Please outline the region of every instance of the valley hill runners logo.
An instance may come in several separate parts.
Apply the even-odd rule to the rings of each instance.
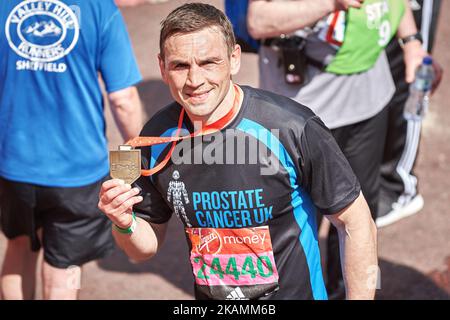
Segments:
[[[26,1],[21,1],[11,12],[6,22],[5,31],[8,42],[11,48],[20,56],[34,62],[53,62],[67,55],[75,46],[79,37],[79,22],[77,17],[70,7],[63,3],[57,0],[30,0]]]

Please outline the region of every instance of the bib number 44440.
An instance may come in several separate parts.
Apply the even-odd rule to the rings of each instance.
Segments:
[[[213,258],[210,265],[206,263],[203,257],[199,256],[193,259],[194,263],[199,265],[199,268],[197,272],[197,279],[209,279],[212,277],[219,279],[230,278],[239,281],[243,277],[250,279],[256,279],[257,277],[266,278],[272,277],[274,273],[272,262],[268,255],[263,255],[258,257],[254,256],[246,256],[242,264],[237,263],[240,259],[232,256],[227,259],[217,257]]]

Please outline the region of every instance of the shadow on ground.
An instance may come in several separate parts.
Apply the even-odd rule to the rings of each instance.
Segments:
[[[448,272],[449,271],[439,272],[434,272],[428,276],[423,274],[412,268],[407,266],[398,264],[384,260],[380,260],[381,275],[381,290],[377,290],[377,299],[382,300],[390,299],[411,300],[450,300],[450,292],[444,291],[445,284],[436,280]]]
[[[150,260],[145,262],[136,264],[131,262],[128,258],[121,250],[117,248],[112,255],[104,259],[98,261],[99,268],[109,271],[132,273],[152,273],[160,276],[185,292],[189,294],[193,295],[193,277],[189,261],[189,255],[187,243],[181,223],[177,221],[176,217],[170,220],[169,225],[164,244],[159,253]]]

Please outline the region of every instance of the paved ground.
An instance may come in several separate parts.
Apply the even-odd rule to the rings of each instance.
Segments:
[[[425,200],[425,208],[421,213],[379,231],[379,250],[382,273],[381,289],[378,293],[378,299],[450,299],[450,221],[449,216],[450,162],[450,114],[449,110],[450,90],[450,82],[448,74],[450,70],[450,26],[447,22],[450,17],[450,1],[443,1],[442,12],[435,51],[435,56],[447,71],[440,89],[432,99],[430,113],[425,121],[417,170],[420,182],[420,188]],[[101,261],[86,264],[81,293],[81,299],[193,299],[191,272],[187,263],[188,258],[187,249],[180,224],[173,219],[171,223],[166,242],[161,252],[152,260],[142,264],[133,264],[118,250],[110,257]],[[165,86],[160,80],[156,57],[158,50],[159,21],[181,2],[173,0],[168,3],[142,6],[123,10],[143,75],[145,81],[138,87],[145,105],[147,118],[170,101],[170,96]],[[257,85],[256,56],[244,56],[243,69],[236,78],[238,83]],[[119,136],[110,114],[107,109],[108,136],[113,149],[120,141]],[[1,264],[5,245],[5,239],[0,234],[0,262]],[[220,6],[222,1],[205,1]]]

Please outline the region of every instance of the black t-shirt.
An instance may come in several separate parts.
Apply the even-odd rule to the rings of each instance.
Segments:
[[[144,201],[134,209],[153,223],[167,223],[174,211],[184,224],[190,250],[197,298],[234,299],[327,299],[322,273],[316,223],[316,209],[323,214],[334,214],[351,204],[360,194],[360,187],[356,177],[327,128],[311,110],[286,97],[243,86],[244,97],[241,109],[231,124],[218,133],[179,142],[168,165],[160,172],[149,178],[141,177],[137,183],[143,188]],[[177,129],[177,123],[181,108],[176,102],[157,113],[144,127],[141,136],[171,136]],[[153,167],[165,157],[171,146],[167,144],[142,148],[144,166]],[[185,135],[193,129],[187,117],[184,122]]]

